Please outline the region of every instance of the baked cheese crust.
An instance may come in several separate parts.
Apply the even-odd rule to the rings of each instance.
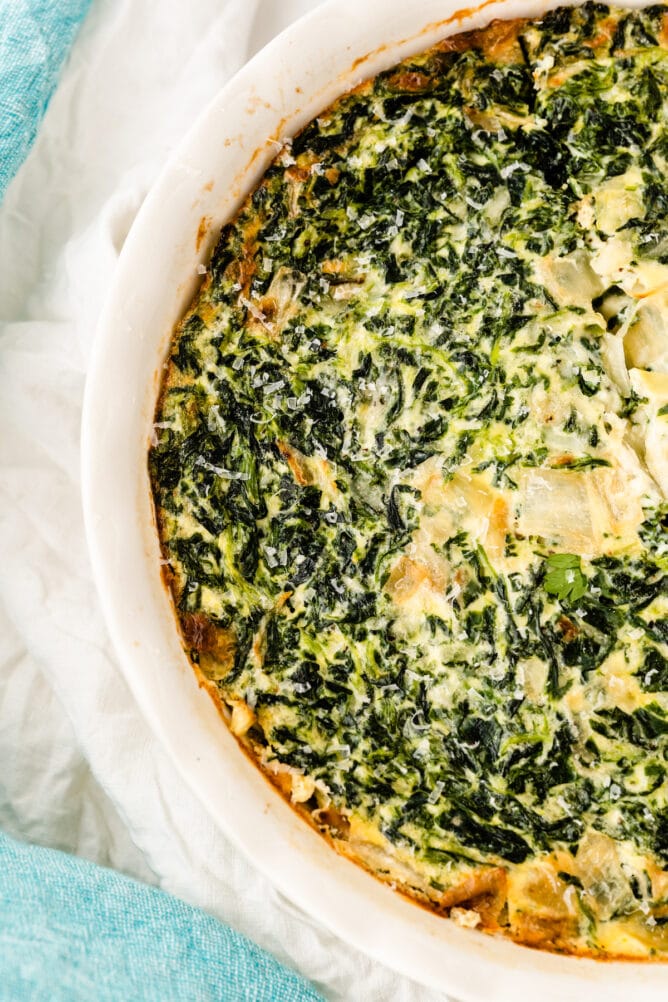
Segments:
[[[478,33],[455,36],[347,93],[286,145],[221,237],[198,295],[175,334],[158,407],[150,468],[162,545],[185,645],[197,672],[245,748],[306,817],[342,852],[413,897],[462,923],[547,949],[598,956],[661,957],[668,953],[668,504],[668,20],[664,6],[634,12],[588,3],[531,21],[496,22]]]

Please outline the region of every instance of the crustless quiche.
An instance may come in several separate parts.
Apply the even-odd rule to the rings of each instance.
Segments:
[[[345,854],[405,893],[460,922],[543,948],[599,956],[668,956],[668,106],[668,15],[662,6],[631,12],[589,3],[532,21],[497,22],[481,32],[453,37],[347,93],[285,146],[221,237],[198,296],[174,335],[156,418],[150,468],[164,556],[185,644],[196,670],[245,748],[299,810]]]

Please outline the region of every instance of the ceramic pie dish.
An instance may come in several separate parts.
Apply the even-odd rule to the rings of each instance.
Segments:
[[[274,155],[280,140],[293,134],[344,90],[450,33],[484,25],[494,17],[536,16],[546,9],[538,5],[492,4],[458,14],[451,4],[424,3],[408,14],[394,5],[371,4],[361,17],[349,3],[328,4],[284,34],[247,66],[210,106],[172,159],[143,208],[124,249],[115,283],[102,319],[88,385],[84,426],[84,498],[93,561],[108,622],[129,682],[146,715],[184,776],[220,825],[291,899],[345,938],[422,982],[465,998],[493,997],[526,997],[538,989],[555,998],[580,986],[591,997],[621,998],[642,983],[644,997],[657,996],[664,979],[661,966],[605,964],[546,955],[472,933],[418,909],[336,857],[299,820],[245,760],[192,680],[163,585],[145,461],[163,360],[171,330],[189,302],[212,241]]]

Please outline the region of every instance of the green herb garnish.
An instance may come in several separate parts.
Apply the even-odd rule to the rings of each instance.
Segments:
[[[544,579],[544,586],[546,591],[560,600],[574,602],[583,596],[587,589],[587,580],[581,569],[580,558],[573,554],[553,554],[547,558],[546,563],[548,570]]]

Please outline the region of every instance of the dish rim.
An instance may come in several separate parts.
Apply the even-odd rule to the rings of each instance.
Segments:
[[[177,631],[175,614],[162,579],[146,457],[164,357],[174,327],[198,285],[196,265],[206,261],[220,227],[263,173],[279,140],[295,132],[339,93],[444,36],[484,25],[495,17],[534,16],[555,7],[577,4],[529,0],[486,0],[475,8],[464,8],[455,0],[419,0],[407,13],[401,0],[368,0],[360,13],[357,0],[328,0],[285,30],[247,63],[204,109],[164,167],[141,208],[124,245],[96,333],[86,385],[82,423],[82,493],[88,546],[102,608],[124,675],[142,713],[180,774],[222,831],[284,895],[347,942],[415,980],[468,1002],[489,999],[492,984],[496,1000],[528,998],[539,990],[547,1001],[585,990],[591,1002],[623,1000],[641,985],[646,1000],[663,998],[668,980],[663,964],[596,960],[551,954],[457,926],[396,893],[338,854],[294,812],[238,747],[204,691],[200,692]],[[181,277],[165,297],[165,273]],[[170,674],[170,690],[155,687],[165,670]],[[642,0],[619,5],[630,8],[650,5]],[[213,754],[216,770],[201,767]]]

